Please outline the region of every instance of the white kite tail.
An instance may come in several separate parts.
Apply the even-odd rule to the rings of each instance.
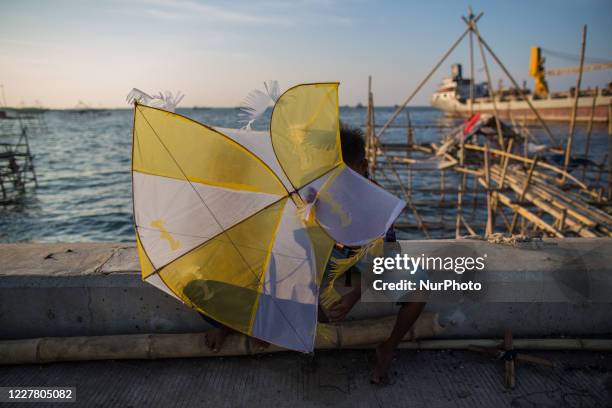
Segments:
[[[126,100],[129,104],[139,103],[145,105],[157,108],[163,109],[167,111],[174,112],[179,103],[181,102],[185,95],[178,91],[174,94],[170,91],[159,92],[157,95],[152,96],[134,87],[127,95]]]

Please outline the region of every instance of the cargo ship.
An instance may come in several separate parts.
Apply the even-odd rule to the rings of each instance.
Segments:
[[[519,121],[533,121],[538,119],[525,100],[527,98],[543,119],[549,121],[571,121],[575,95],[575,88],[571,88],[565,92],[549,92],[544,74],[557,75],[578,72],[576,67],[545,71],[539,48],[533,47],[530,69],[530,75],[535,79],[535,92],[528,89],[524,83],[521,89],[499,87],[491,92],[490,85],[485,82],[472,84],[472,79],[463,77],[461,64],[453,64],[451,68],[451,77],[445,78],[431,99],[431,105],[445,112],[448,116],[457,117],[468,117],[473,113],[477,112],[494,114],[494,106],[490,94],[494,94],[496,105],[500,118]],[[579,94],[576,121],[590,121],[592,115],[595,122],[607,122],[610,114],[610,105],[612,101],[612,83],[608,83],[606,87],[591,89],[581,89]],[[583,66],[583,72],[611,68],[612,64],[605,63]],[[473,85],[473,98],[470,98],[470,89]]]

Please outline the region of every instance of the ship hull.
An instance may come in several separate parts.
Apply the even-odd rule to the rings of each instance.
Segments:
[[[480,113],[495,114],[495,109],[492,102],[488,101],[475,100],[472,110],[469,105],[469,101],[463,102],[451,98],[443,100],[437,99],[432,102],[432,106],[442,110],[450,117],[469,117],[472,113]],[[545,121],[571,121],[574,100],[569,98],[562,99],[530,99],[531,103]],[[509,101],[496,101],[497,108],[500,118],[519,121],[536,121],[537,117],[526,102],[522,100],[511,100]],[[611,96],[601,96],[597,98],[593,118],[594,122],[608,122],[609,107],[612,100]],[[578,106],[576,120],[582,122],[591,121],[593,97],[580,97]]]

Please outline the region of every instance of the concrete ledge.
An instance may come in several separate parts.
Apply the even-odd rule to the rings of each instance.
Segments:
[[[79,336],[147,333],[185,333],[205,330],[207,326],[197,313],[153,287],[141,281],[135,246],[115,243],[72,243],[68,244],[5,244],[0,246],[0,338],[9,339],[54,336]],[[506,327],[512,328],[517,337],[581,336],[596,336],[612,334],[612,309],[609,303],[575,304],[563,303],[502,303],[476,304],[464,303],[459,305],[428,305],[428,309],[440,313],[440,322],[447,327],[441,338],[474,338],[499,337]],[[475,240],[401,241],[403,251],[420,250],[424,245],[433,248],[450,245],[467,246],[476,251],[486,250],[493,261],[491,267],[498,273],[532,270],[567,271],[573,258],[589,254],[583,267],[610,277],[612,283],[612,239],[590,239],[580,238],[520,244],[516,246],[493,244]],[[364,318],[392,314],[398,309],[394,304],[358,303],[349,318]]]

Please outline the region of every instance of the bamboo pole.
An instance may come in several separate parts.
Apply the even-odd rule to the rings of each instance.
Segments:
[[[566,211],[568,217],[573,217],[567,220],[571,230],[581,235],[590,237],[597,235],[588,230],[588,228],[598,228],[605,235],[612,236],[612,217],[602,211],[587,204],[578,196],[571,192],[563,191],[552,185],[545,180],[539,180],[540,174],[534,171],[529,190],[525,195],[526,199],[555,218],[557,223],[563,216],[561,211]],[[522,193],[525,178],[517,172],[513,171],[507,175],[508,185],[518,194]],[[494,176],[494,180],[499,180],[503,171],[497,166],[492,166],[491,171]]]
[[[399,114],[408,104],[437,70],[452,52],[465,37],[471,29],[467,28],[452,45],[442,57],[435,65],[412,93],[396,110],[387,121],[378,133],[377,138],[380,138],[389,125],[394,121]],[[476,17],[476,21],[481,17],[483,13],[481,13]]]
[[[374,105],[372,87],[372,77],[368,76],[368,103],[367,120],[366,143],[366,150],[368,162],[368,172],[371,177],[375,179],[377,154],[377,145],[374,138],[375,126],[375,120]]]
[[[288,351],[272,344],[266,348],[256,347],[246,335],[233,333],[228,336],[224,345],[218,352],[214,352],[206,346],[205,333],[182,333],[180,334],[144,334],[72,337],[49,337],[30,339],[0,341],[0,365],[92,360],[121,359],[151,359],[197,357],[232,356]],[[320,349],[341,349],[379,343],[388,337],[395,323],[395,315],[380,318],[359,320],[337,324],[329,324],[319,323],[318,327],[315,348]],[[442,332],[443,328],[438,324],[438,314],[424,311],[403,339],[409,341],[425,337],[431,337]]]
[[[485,238],[491,235],[493,232],[494,225],[492,208],[491,191],[491,180],[489,162],[489,147],[488,143],[485,144],[484,159],[484,166],[486,189],[487,217],[485,232]]]
[[[469,47],[470,69],[470,86],[469,90],[470,116],[474,114],[474,96],[475,74],[474,63],[473,40],[473,34],[470,29],[469,36]],[[474,18],[474,16],[471,7],[468,8],[469,12],[468,18],[471,22]]]
[[[561,217],[559,220],[559,224],[558,228],[561,232],[562,231],[564,230],[567,213],[567,209],[563,209],[562,212]]]
[[[487,78],[489,92],[494,111],[496,127],[498,137],[498,141],[499,145],[502,150],[505,148],[499,115],[497,108],[496,97],[492,85],[492,80],[488,66],[488,65],[482,42],[479,39],[479,47],[483,64]],[[464,20],[478,36],[480,38],[476,24],[468,21],[464,19]]]
[[[596,103],[599,92],[599,87],[595,87],[595,94],[592,99],[591,113],[587,128],[587,132],[585,144],[584,157],[587,158],[589,157],[590,143],[594,120],[596,107]],[[586,164],[583,168],[582,179],[585,179],[586,171]]]
[[[406,110],[407,131],[406,134],[407,147],[406,152],[407,157],[411,156],[410,155],[411,148],[414,143],[414,131],[413,131],[411,119],[409,110]]]
[[[475,176],[474,180],[472,192],[472,205],[471,220],[474,221],[476,217],[476,212],[478,205],[478,191],[479,183],[476,177]],[[481,171],[484,176],[484,172],[482,169]]]
[[[532,181],[532,190],[551,202],[560,209],[567,209],[571,215],[590,227],[594,227],[598,225],[604,226],[608,225],[612,226],[612,218],[608,214],[581,201],[579,197],[573,196],[571,192],[561,190],[555,187],[534,178]]]
[[[530,191],[525,192],[524,199],[528,200],[534,205],[551,215],[553,218],[558,219],[561,217],[561,211],[556,209],[554,205],[537,196]],[[566,217],[565,225],[574,232],[583,237],[597,237],[597,235],[588,229],[587,225],[577,221],[572,218]],[[523,191],[523,186],[519,185],[519,181],[509,178],[507,185],[516,193],[519,194]],[[518,203],[516,206],[521,207]]]
[[[538,157],[536,156],[530,167],[529,172],[519,196],[518,203],[520,206],[525,198],[525,195],[529,187],[530,182],[533,175],[533,173],[538,161]],[[511,223],[510,232],[512,234],[516,225],[518,218],[518,212],[515,212]]]
[[[612,200],[612,102],[608,107],[608,200]]]
[[[566,202],[558,195],[553,195],[535,185],[532,179],[532,184],[529,190],[536,196],[538,196],[547,201],[552,205],[562,211],[568,212],[572,217],[576,219],[586,227],[593,228],[597,226],[598,222],[594,221],[588,217],[584,215],[578,210],[572,207],[570,203]],[[518,179],[512,178],[513,183],[519,183]],[[559,214],[555,214],[555,218],[559,218]]]
[[[370,166],[371,137],[372,128],[371,117],[371,109],[373,108],[371,102],[371,93],[372,79],[371,74],[368,78],[368,104],[366,118],[366,127],[365,148],[366,158],[368,161],[368,166]]]
[[[546,231],[555,236],[559,238],[564,238],[563,234],[555,228],[549,224],[542,220],[534,214],[528,210],[519,205],[514,203],[510,198],[501,192],[497,192],[498,200],[503,204],[507,206],[514,211],[518,212],[521,216],[534,223],[538,225],[539,228]],[[485,186],[485,182],[483,178],[479,178],[478,180],[481,185]]]
[[[519,85],[514,78],[510,73],[505,66],[493,51],[487,43],[480,35],[478,31],[474,31],[478,39],[491,55],[493,58],[511,81],[515,87],[515,88],[520,89]],[[529,98],[521,92],[518,93],[522,98],[528,105],[532,111],[536,116],[539,122],[545,130],[549,138],[554,146],[558,146],[558,143],[547,125],[537,110],[533,105]]]
[[[470,234],[470,235],[474,236],[478,235],[475,231],[468,223],[464,216],[461,216],[461,219],[465,227],[468,231]]]
[[[498,188],[498,189],[502,190],[504,186],[505,179],[507,168],[509,163],[510,157],[506,156],[503,156],[503,164],[500,182]],[[506,153],[510,153],[512,152],[513,140],[515,139],[510,139],[507,148]]]
[[[498,213],[499,212],[502,216],[502,218],[507,229],[510,231],[510,222],[505,213],[502,206],[497,206]]]
[[[456,225],[455,226],[455,238],[459,238],[461,235],[461,220],[463,217],[463,197],[464,191],[466,187],[466,175],[464,172],[461,176],[461,179],[457,195]],[[464,143],[464,138],[462,134],[460,142],[459,159],[460,166],[464,165],[465,154]]]
[[[439,207],[439,212],[440,222],[444,224],[445,194],[445,171],[441,169],[440,174],[440,189],[439,196],[440,194],[440,199],[438,207]]]
[[[612,217],[605,212],[584,202],[582,198],[568,191],[563,191],[536,179],[532,186],[533,191],[543,198],[548,200],[556,207],[560,209],[567,209],[569,214],[591,228],[598,227],[604,234],[608,235],[612,234]]]
[[[579,69],[575,91],[574,100],[571,119],[569,129],[565,152],[564,165],[564,171],[567,172],[568,167],[571,156],[571,153],[575,128],[576,118],[578,106],[584,63],[584,58],[586,43],[587,25],[583,25],[581,47]],[[562,181],[565,182],[565,177],[562,177]]]
[[[414,216],[417,223],[422,230],[426,238],[430,239],[431,237],[422,218],[421,217],[417,209],[413,203],[411,197],[407,193],[402,184],[399,175],[394,167],[390,167],[395,176],[398,181],[400,188],[409,208],[412,210]],[[387,176],[385,171],[381,169],[382,174],[386,178],[388,182],[392,182]]]
[[[586,192],[596,197],[596,193],[591,192],[588,188],[588,186],[570,174],[554,166],[544,162],[539,162],[537,166],[556,172],[560,174],[566,174],[566,177],[575,183]],[[497,149],[490,149],[490,154],[495,155],[499,155],[506,156],[512,159],[526,163],[532,164],[534,160],[517,155],[512,153],[508,153]],[[465,144],[465,147],[467,150],[484,151],[484,148],[482,146],[471,144]]]
[[[167,358],[183,358],[233,356],[280,352],[288,351],[272,345],[264,349],[248,346],[244,336],[233,334],[228,337],[226,343],[219,353],[208,352],[205,345],[204,333],[182,333],[180,334],[144,334],[74,337],[51,337],[0,341],[0,365],[31,364],[41,364],[68,361],[77,361],[134,359],[151,360]],[[601,352],[612,351],[612,340],[606,339],[574,338],[528,338],[512,340],[516,350],[593,351]],[[468,350],[475,347],[500,348],[504,341],[500,339],[417,339],[402,341],[397,347],[401,349],[414,350]],[[342,349],[374,349],[378,343],[343,346]]]

